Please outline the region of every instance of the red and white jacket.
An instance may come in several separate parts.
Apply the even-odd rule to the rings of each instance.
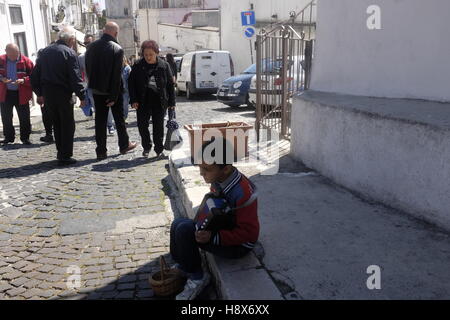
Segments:
[[[220,230],[212,235],[211,243],[220,246],[235,246],[240,245],[251,250],[258,239],[260,227],[258,217],[256,187],[251,181],[236,169],[235,169],[232,175],[224,183],[219,186],[213,183],[211,187],[211,192],[216,192],[218,188],[222,189],[223,199],[233,208],[238,208],[235,210],[236,216],[236,227],[231,230]],[[220,197],[211,201],[206,201],[199,209],[195,221],[198,229],[203,224],[212,207],[222,207]]]
[[[34,67],[33,62],[27,57],[21,54],[20,53],[19,59],[16,64],[17,72],[17,79],[24,79],[24,83],[20,85],[18,90],[19,94],[19,104],[23,105],[27,104],[32,98],[32,89],[30,81],[30,76]],[[0,55],[0,75],[3,77],[7,77],[7,55]],[[7,89],[7,85],[0,81],[0,103],[5,102],[6,98]]]

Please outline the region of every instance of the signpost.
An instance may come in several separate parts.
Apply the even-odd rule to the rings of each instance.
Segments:
[[[256,32],[255,28],[253,27],[256,23],[255,11],[243,11],[245,12],[241,12],[241,17],[242,25],[244,28],[244,36],[249,39],[250,46],[251,60],[252,65],[253,63],[253,53],[251,39],[255,36]]]

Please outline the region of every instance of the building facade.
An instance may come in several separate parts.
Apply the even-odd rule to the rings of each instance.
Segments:
[[[118,41],[124,50],[126,56],[128,57],[137,55],[137,48],[139,44],[139,40],[137,36],[136,27],[136,21],[138,13],[139,4],[139,0],[105,0],[106,15],[107,19],[115,22],[119,25],[120,29]]]
[[[141,0],[137,23],[138,34],[141,41],[147,39],[152,39],[157,41],[163,49],[162,55],[167,52],[184,53],[191,51],[202,49],[220,49],[219,24],[219,0],[172,0],[168,1],[152,0]]]
[[[77,39],[82,42],[85,33],[98,34],[98,24],[97,13],[94,8],[93,1],[89,0],[80,0],[76,1],[64,0],[0,0],[0,27],[2,31],[0,34],[0,45],[3,49],[7,43],[16,43],[24,54],[31,58],[34,62],[38,51],[48,45],[51,41],[56,40],[58,31],[60,26],[65,24],[74,26],[78,30]]]
[[[0,46],[2,51],[8,43],[16,43],[19,47],[22,53],[35,61],[38,49],[45,47],[49,42],[49,36],[46,32],[48,26],[42,15],[41,7],[38,1],[24,0],[0,0],[0,28],[2,31],[0,34]]]

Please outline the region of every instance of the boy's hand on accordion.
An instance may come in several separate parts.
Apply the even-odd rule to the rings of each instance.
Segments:
[[[211,235],[211,231],[207,231],[201,230],[200,231],[196,231],[195,236],[197,242],[202,244],[207,243],[210,241]]]

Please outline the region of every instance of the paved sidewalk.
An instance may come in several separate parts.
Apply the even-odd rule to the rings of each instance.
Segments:
[[[291,159],[284,145],[280,160],[280,171],[274,175],[262,175],[255,164],[237,163],[237,167],[254,181],[259,190],[259,214],[261,227],[260,240],[262,247],[256,250],[257,259],[252,255],[236,262],[214,258],[211,254],[207,257],[222,297],[226,299],[450,299],[450,234],[413,218],[404,213],[390,209],[376,203],[368,203]],[[183,163],[190,150],[184,149],[171,153],[171,173],[180,191],[182,203],[188,215],[192,216],[208,188],[195,167]],[[381,290],[369,290],[366,283],[373,272],[367,273],[368,266],[380,266],[381,274]]]
[[[168,160],[144,159],[141,155],[143,147],[139,146],[135,151],[125,155],[120,155],[117,144],[117,135],[108,136],[108,158],[97,163],[95,156],[94,121],[87,121],[80,109],[75,108],[76,124],[74,156],[79,162],[71,167],[57,167],[55,145],[38,142],[42,132],[33,132],[31,138],[33,145],[29,146],[15,143],[0,148],[0,300],[5,299],[155,299],[148,281],[150,274],[158,269],[158,257],[166,254],[167,262],[171,263],[169,252],[169,228],[172,220],[180,214],[176,204],[177,192],[167,168]],[[244,108],[238,112],[209,99],[185,102],[179,97],[177,105],[177,114],[180,124],[200,119],[210,122],[216,119],[237,119],[254,118],[254,109]],[[130,110],[127,129],[132,141],[140,141],[136,123],[136,113]],[[203,299],[214,298],[213,288],[209,287],[202,295]],[[67,286],[68,280],[75,285],[73,289]],[[78,274],[81,281],[77,284],[76,279]],[[156,156],[152,150],[150,157]]]
[[[156,270],[159,256],[168,254],[169,226],[176,213],[172,211],[171,201],[172,193],[171,182],[166,168],[167,160],[144,159],[141,155],[142,150],[139,146],[134,152],[124,155],[119,154],[116,136],[108,136],[108,159],[98,162],[95,157],[94,121],[86,121],[80,109],[75,109],[77,123],[73,156],[79,161],[76,165],[68,167],[57,167],[55,144],[37,143],[40,133],[32,133],[32,145],[27,147],[17,142],[0,148],[0,299],[153,299],[153,294],[148,281],[149,275]],[[135,112],[130,112],[129,131],[132,140],[138,141],[138,132],[135,126]],[[66,285],[73,282],[73,288]],[[80,282],[75,281],[78,274]]]

